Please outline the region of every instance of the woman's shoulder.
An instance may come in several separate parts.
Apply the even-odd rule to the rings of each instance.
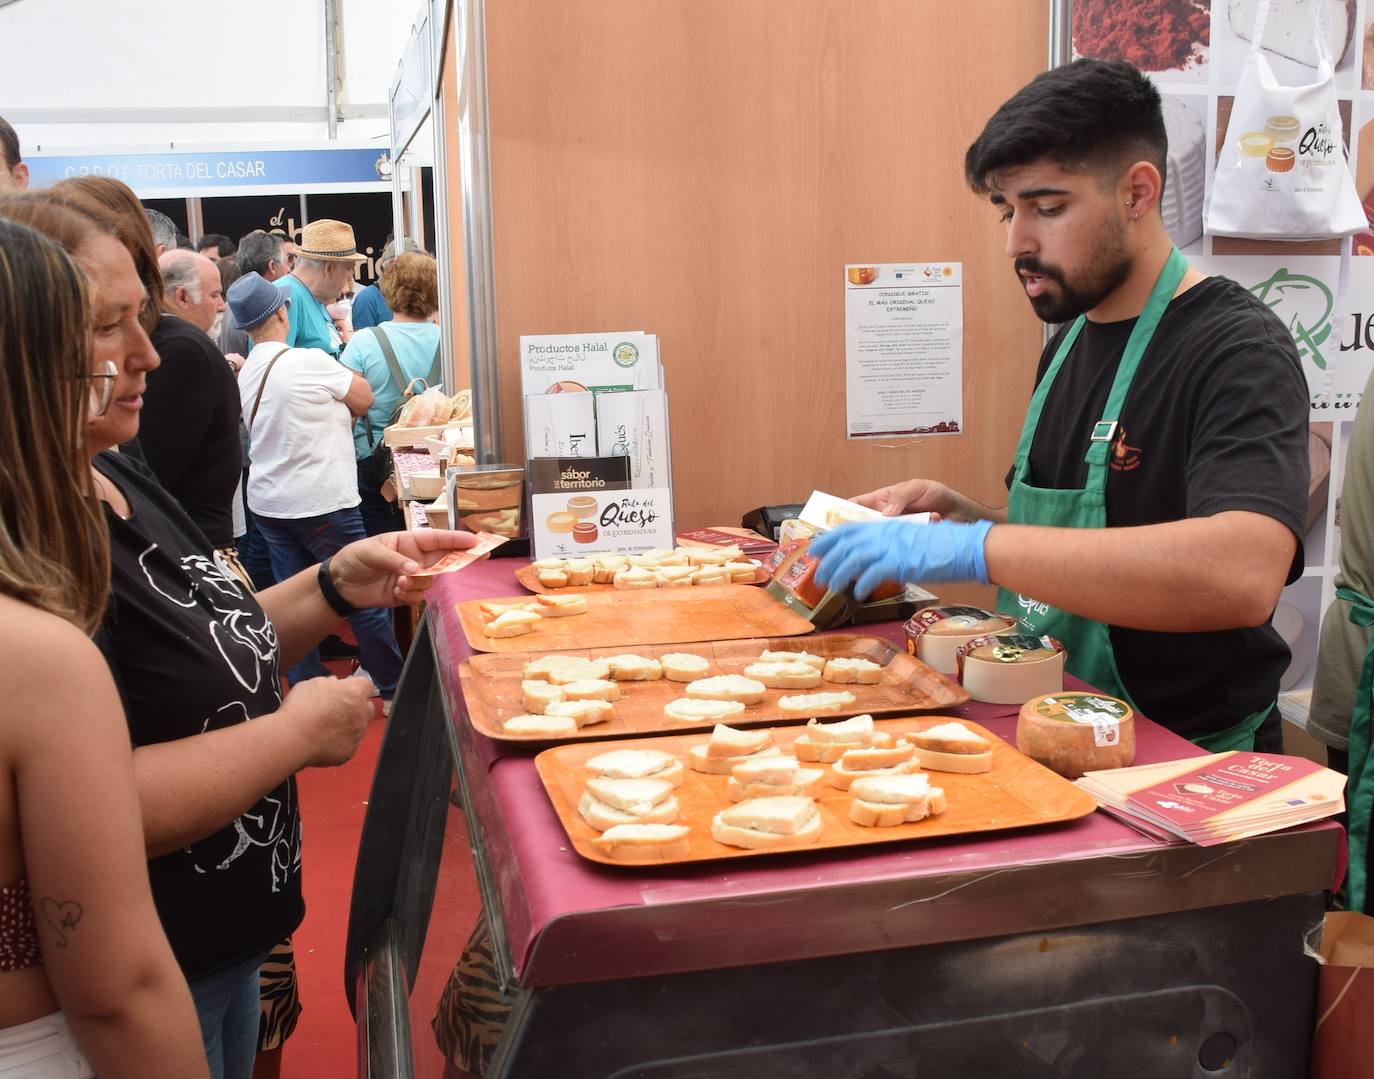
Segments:
[[[108,673],[104,660],[92,641],[83,631],[65,619],[8,595],[0,595],[0,677],[8,687],[13,714],[27,714],[37,705],[51,700],[55,694],[82,692]]]

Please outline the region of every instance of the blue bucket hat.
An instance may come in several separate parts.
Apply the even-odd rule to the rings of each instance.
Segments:
[[[251,272],[242,276],[231,285],[226,296],[232,327],[241,330],[251,330],[262,323],[284,304],[290,304],[290,299],[283,290],[268,282],[258,272]]]

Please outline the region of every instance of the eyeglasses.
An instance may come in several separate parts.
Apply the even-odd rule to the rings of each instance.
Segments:
[[[89,389],[89,409],[92,417],[103,417],[107,412],[113,398],[113,393],[119,370],[113,361],[106,360],[97,364],[98,370],[87,376],[91,381]]]

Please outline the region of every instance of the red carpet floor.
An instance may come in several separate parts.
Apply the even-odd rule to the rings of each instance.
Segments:
[[[348,1079],[356,1074],[356,1031],[343,986],[344,947],[355,860],[375,765],[385,726],[377,701],[378,718],[371,722],[356,756],[346,765],[332,769],[308,769],[298,779],[303,825],[303,886],[306,904],[305,921],[294,937],[303,1011],[295,1033],[285,1045],[281,1073],[285,1079]],[[478,906],[461,812],[452,810],[446,835],[444,863],[448,897],[449,932],[431,930],[431,940],[453,936],[461,943],[476,917]],[[436,1055],[422,1030],[416,1032],[417,1074],[434,1074]],[[443,982],[440,976],[436,986],[416,985],[416,998],[424,993],[432,1002]],[[446,939],[440,947],[455,960],[460,946]],[[445,966],[437,954],[432,964],[436,969]]]

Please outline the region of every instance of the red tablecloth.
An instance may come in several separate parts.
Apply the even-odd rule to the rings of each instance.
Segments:
[[[476,735],[467,720],[458,683],[458,665],[472,654],[456,615],[456,604],[465,599],[525,595],[514,579],[516,560],[492,560],[440,579],[431,595],[429,615],[442,684],[467,773],[472,824],[479,828],[495,879],[514,967],[522,982],[558,983],[607,977],[624,968],[623,956],[610,954],[595,927],[618,920],[638,925],[640,937],[628,932],[616,944],[652,952],[667,934],[678,938],[658,956],[643,955],[641,965],[680,970],[713,968],[744,943],[770,935],[784,941],[790,932],[799,943],[782,959],[882,947],[873,925],[855,925],[852,936],[809,943],[800,930],[822,918],[829,894],[841,902],[853,886],[896,883],[899,902],[916,907],[938,897],[939,878],[970,870],[992,876],[1017,873],[1030,866],[1107,856],[1118,858],[1121,874],[1147,873],[1150,856],[1166,848],[1099,811],[1074,822],[1014,832],[889,845],[868,850],[799,853],[753,860],[651,869],[614,869],[585,861],[574,852],[537,776],[531,751]],[[1137,719],[1137,761],[1145,763],[1201,753],[1196,747],[1148,720]],[[971,703],[953,711],[1014,742],[1017,707]],[[539,971],[527,969],[541,934],[571,919],[587,925],[585,932],[568,932],[557,956],[542,956]],[[900,625],[893,623],[860,627],[857,631],[899,640]],[[725,900],[731,915],[708,926],[692,913],[710,908],[716,918]],[[649,909],[671,905],[676,909],[652,914]]]

